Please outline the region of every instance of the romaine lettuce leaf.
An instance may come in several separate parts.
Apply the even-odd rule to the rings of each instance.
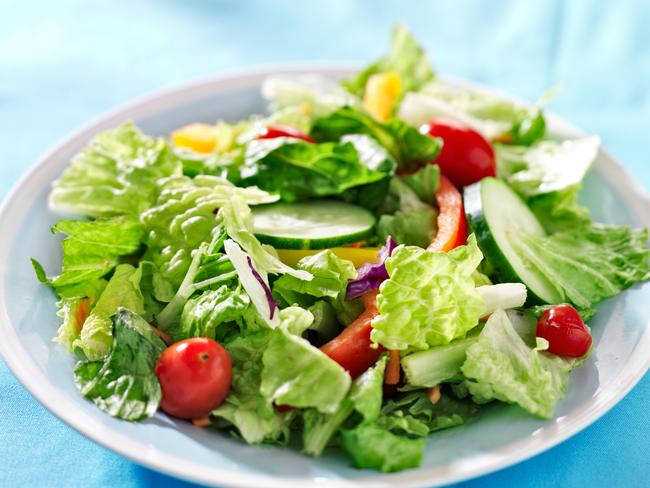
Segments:
[[[471,401],[460,400],[444,392],[441,395],[439,400],[433,405],[429,399],[426,391],[421,390],[414,392],[408,393],[396,398],[389,399],[382,409],[381,414],[377,421],[378,425],[395,433],[401,433],[418,437],[425,437],[431,432],[460,425],[470,420],[477,414],[479,407]]]
[[[340,258],[330,250],[325,250],[316,254],[302,258],[295,266],[298,270],[308,271],[314,278],[310,281],[305,281],[290,275],[282,275],[273,285],[273,292],[287,304],[297,304],[307,307],[313,305],[317,298],[329,297],[335,298],[346,289],[348,281],[356,276],[357,272],[352,262]]]
[[[339,86],[336,82],[320,76],[308,75],[301,76],[272,76],[263,81],[262,94],[264,98],[270,101],[271,110],[275,111],[293,107],[298,107],[314,117],[319,117],[327,115],[343,106],[350,105],[355,105],[359,103],[358,99]]]
[[[411,188],[422,202],[426,203],[432,206],[436,204],[435,195],[439,185],[440,177],[440,170],[438,165],[434,164],[427,164],[414,173],[406,174],[401,177],[402,181]]]
[[[182,176],[166,179],[160,182],[160,192],[154,206],[142,214],[141,219],[147,233],[147,243],[148,249],[143,259],[151,261],[157,269],[153,281],[155,298],[162,302],[170,302],[187,273],[192,261],[192,253],[202,243],[210,240],[212,232],[217,223],[214,213],[235,195],[252,205],[275,202],[279,198],[255,187],[239,188],[222,178],[206,175],[200,175],[194,178]]]
[[[319,141],[339,141],[343,137],[350,134],[364,134],[373,138],[388,151],[390,155],[397,163],[399,168],[409,170],[433,160],[438,155],[440,148],[439,140],[422,133],[398,119],[392,119],[385,123],[379,122],[363,111],[352,107],[344,107],[326,117],[315,120],[312,130],[312,136]]]
[[[141,315],[144,311],[144,300],[139,288],[141,271],[128,264],[123,264],[116,267],[115,271],[90,313],[85,320],[78,337],[72,344],[73,349],[79,348],[88,360],[95,361],[101,359],[109,353],[113,339],[112,334],[111,317],[122,307],[128,309],[134,313]]]
[[[121,308],[110,319],[111,335],[114,336],[109,354],[102,360],[85,360],[78,363],[74,369],[75,381],[82,395],[91,400],[101,409],[110,415],[129,421],[137,421],[151,417],[156,413],[162,395],[158,380],[154,372],[155,362],[166,346],[144,319],[126,309]]]
[[[352,456],[356,468],[367,469],[376,469],[386,472],[394,472],[416,467],[421,464],[424,448],[424,439],[420,438],[413,439],[396,435],[374,423],[363,423],[353,429],[341,431],[343,448]]]
[[[174,340],[180,340],[193,337],[209,337],[222,342],[226,336],[233,332],[233,328],[245,309],[250,305],[250,299],[240,286],[235,287],[224,284],[213,290],[208,290],[196,297],[188,300],[184,307],[177,330],[173,336]]]
[[[280,413],[273,406],[260,392],[261,376],[263,368],[262,357],[268,345],[271,331],[267,328],[255,332],[237,336],[224,345],[231,358],[233,371],[230,391],[224,403],[210,414],[222,419],[230,425],[234,426],[245,441],[250,444],[255,444],[263,442],[280,443],[287,442],[289,435],[289,423],[292,417],[292,413]]]
[[[426,53],[403,24],[398,24],[393,31],[390,46],[386,56],[373,63],[355,76],[342,82],[343,86],[352,93],[360,97],[363,96],[368,79],[375,74],[386,72],[396,72],[400,77],[403,92],[416,91],[425,83],[434,78],[434,74],[432,70]]]
[[[73,342],[78,339],[84,321],[97,300],[104,290],[107,284],[106,280],[102,279],[91,280],[80,284],[62,288],[60,294],[61,298],[57,303],[58,310],[57,314],[63,321],[59,327],[54,341],[64,346],[70,354],[74,351]]]
[[[461,246],[447,253],[431,253],[421,248],[408,246],[397,248],[385,263],[390,277],[381,285],[377,303],[380,314],[373,322],[372,340],[389,349],[403,350],[408,348],[423,349],[448,343],[474,328],[485,311],[485,304],[475,288],[472,275],[483,257],[472,234],[465,246]]]
[[[467,358],[461,369],[463,374],[470,380],[464,383],[475,402],[480,403],[496,400],[517,404],[530,413],[543,418],[551,418],[556,403],[566,394],[569,378],[569,372],[582,360],[568,359],[528,346],[516,331],[505,313],[500,310],[491,315],[480,334],[477,341],[467,350]]]
[[[55,181],[49,199],[49,207],[56,211],[97,217],[123,214],[136,215],[148,208],[154,200],[158,190],[157,182],[160,178],[182,174],[181,161],[172,152],[167,141],[163,138],[154,139],[141,133],[130,121],[115,129],[100,133],[75,157],[59,179]]]
[[[296,141],[279,144],[278,139],[252,140],[247,147],[245,164],[242,169],[242,180],[244,184],[255,184],[267,191],[279,193],[283,200],[291,202],[308,198],[337,195],[348,189],[376,182],[384,178],[386,173],[368,167],[363,163],[375,161],[364,154],[364,160],[360,159],[360,155],[352,142],[330,142],[318,144]],[[384,157],[380,154],[382,161]]]
[[[135,253],[140,248],[143,238],[143,229],[137,218],[128,216],[122,216],[109,219],[90,221],[60,221],[52,229],[53,233],[64,233],[68,236],[62,240],[62,271],[60,275],[53,277],[48,277],[39,262],[32,258],[33,266],[40,281],[53,287],[58,291],[66,287],[98,279],[110,272],[118,263],[120,257]]]
[[[387,360],[387,356],[383,355],[373,367],[369,369],[353,382],[349,393],[333,414],[323,414],[314,409],[308,409],[303,414],[303,452],[313,456],[319,456],[341,426],[355,410],[360,414],[365,421],[374,421],[380,414],[383,392],[383,379]]]
[[[294,407],[313,407],[323,413],[333,413],[345,397],[350,387],[351,380],[349,374],[338,364],[306,340],[289,332],[282,327],[272,330],[269,342],[263,355],[264,367],[262,373],[261,392],[268,400],[280,405],[288,405]]]
[[[580,308],[588,308],[592,304],[617,294],[637,282],[649,279],[650,275],[648,240],[648,229],[637,229],[599,224],[592,225],[567,231],[558,232],[547,237],[540,237],[519,233],[512,236],[513,245],[520,255],[547,278],[565,299]]]
[[[416,192],[403,180],[399,177],[393,177],[390,182],[389,189],[389,198],[395,198],[398,202],[397,211],[393,214],[385,214],[381,216],[377,225],[377,233],[380,240],[384,241],[390,236],[398,243],[426,248],[431,243],[437,232],[436,218],[437,214],[436,210],[430,205],[421,201]]]

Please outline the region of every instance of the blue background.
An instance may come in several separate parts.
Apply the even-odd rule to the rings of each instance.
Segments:
[[[105,110],[148,92],[200,77],[256,65],[297,60],[369,61],[383,53],[391,27],[397,19],[405,21],[429,51],[435,67],[441,73],[473,79],[532,100],[553,84],[563,83],[564,91],[550,107],[590,133],[600,134],[605,146],[649,189],[648,142],[650,119],[650,2],[603,1],[485,2],[457,0],[453,2],[325,1],[117,1],[61,0],[56,2],[0,0],[0,195],[4,195],[37,157],[69,132]],[[143,468],[87,440],[52,416],[25,391],[0,359],[0,486],[193,486]],[[556,448],[509,469],[463,484],[474,487],[508,484],[533,487],[638,486],[650,479],[650,413],[650,376],[646,376],[622,402],[592,426]]]

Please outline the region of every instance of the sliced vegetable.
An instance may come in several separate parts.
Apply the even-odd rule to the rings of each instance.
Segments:
[[[328,250],[340,258],[351,262],[357,267],[361,267],[364,263],[378,261],[378,248],[335,247]],[[278,249],[276,250],[280,260],[287,265],[293,266],[304,257],[318,254],[322,250],[306,250],[284,249]]]
[[[372,291],[363,296],[365,310],[355,321],[350,324],[335,338],[320,348],[322,351],[348,371],[353,378],[357,377],[375,363],[383,351],[382,347],[374,346],[371,340],[372,322],[379,314],[376,305],[376,291]]]
[[[301,140],[306,142],[315,143],[316,141],[309,136],[289,126],[279,125],[272,125],[262,129],[256,138],[261,139],[274,139],[280,137],[287,137]]]
[[[440,182],[437,190],[435,194],[435,198],[438,209],[437,226],[437,234],[427,249],[433,252],[445,252],[465,244],[467,237],[467,225],[462,197],[460,193],[448,179],[444,175],[440,175]]]
[[[378,73],[370,76],[367,82],[363,99],[363,107],[379,121],[385,121],[389,119],[394,111],[395,103],[401,94],[401,80],[399,74],[395,72],[386,72],[384,73]]]
[[[565,304],[561,304],[553,307],[542,314],[537,324],[536,335],[547,340],[549,344],[548,351],[561,356],[580,357],[584,356],[590,350],[592,343],[592,338],[588,328],[583,321],[576,309],[569,305]]]
[[[357,206],[334,200],[315,200],[306,202],[289,204],[283,202],[270,205],[256,207],[253,211],[253,221],[254,233],[261,242],[285,249],[323,249],[362,241],[372,235],[375,223],[375,218],[369,211]]]
[[[200,153],[210,153],[216,148],[218,132],[216,126],[202,123],[194,123],[178,129],[171,133],[171,141],[178,147],[184,147]]]
[[[465,203],[467,216],[472,230],[476,235],[480,248],[502,282],[523,282],[529,290],[528,300],[532,303],[558,303],[562,301],[562,296],[554,285],[540,272],[525,262],[514,247],[513,236],[516,231],[524,232],[533,238],[546,236],[545,231],[535,216],[521,199],[505,182],[492,178],[485,178],[480,182],[465,189]]]
[[[393,240],[391,236],[388,236],[385,244],[379,251],[377,255],[378,262],[374,263],[365,263],[358,269],[358,273],[355,279],[352,279],[348,282],[346,294],[346,299],[351,300],[359,297],[371,291],[377,290],[383,281],[389,278],[387,273],[385,263],[386,259],[391,256],[393,251],[397,247],[397,243]]]

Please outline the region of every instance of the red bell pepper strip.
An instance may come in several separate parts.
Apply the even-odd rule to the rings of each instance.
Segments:
[[[439,211],[437,220],[438,230],[436,236],[427,249],[432,252],[445,252],[466,243],[467,235],[467,224],[461,194],[445,175],[440,175],[440,183],[435,195],[436,203]]]

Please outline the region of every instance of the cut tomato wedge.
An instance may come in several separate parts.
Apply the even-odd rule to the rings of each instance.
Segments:
[[[365,307],[364,312],[335,338],[321,347],[321,351],[326,354],[349,372],[352,378],[356,378],[376,362],[384,350],[382,346],[373,347],[370,336],[372,329],[371,322],[379,313],[376,306],[376,298],[378,291],[374,290],[366,294],[362,297]]]
[[[439,212],[437,221],[438,229],[437,235],[427,249],[433,252],[445,252],[466,243],[467,235],[467,224],[461,195],[457,188],[444,175],[440,175],[440,182],[435,197]]]

